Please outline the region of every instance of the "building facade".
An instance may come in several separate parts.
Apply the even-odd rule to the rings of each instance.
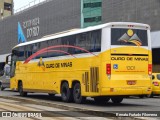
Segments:
[[[87,27],[88,26],[100,24],[108,22],[138,22],[148,24],[152,27],[151,31],[156,31],[160,30],[160,26],[159,22],[160,18],[160,0],[120,0],[122,1],[116,0],[47,0],[40,4],[25,10],[17,13],[12,16],[0,20],[0,29],[1,27],[0,36],[0,62],[4,62],[6,54],[11,53],[12,47],[22,42],[26,42],[44,37],[44,36],[71,29]],[[1,0],[4,1],[10,1],[8,0]],[[12,5],[11,9],[14,6]]]
[[[13,0],[1,0],[0,3],[0,19],[2,19],[6,17],[11,16],[13,13]]]
[[[102,0],[81,0],[81,28],[82,28],[95,25],[103,23],[102,22]]]

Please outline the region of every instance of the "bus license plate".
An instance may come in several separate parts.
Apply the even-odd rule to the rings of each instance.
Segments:
[[[127,84],[130,85],[135,85],[136,83],[136,81],[134,80],[131,80],[127,81]]]

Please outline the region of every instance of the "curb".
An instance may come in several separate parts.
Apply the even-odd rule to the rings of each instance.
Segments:
[[[86,110],[88,115],[92,115],[98,117],[103,117],[107,118],[109,117],[114,119],[115,120],[150,120],[148,119],[136,117],[116,117],[116,114],[114,113],[109,112],[97,111],[89,109],[84,108],[80,108],[67,105],[59,104],[53,102],[53,103],[47,101],[41,100],[40,101],[33,99],[35,100],[25,97],[24,98],[9,96],[0,96],[0,98],[6,99],[15,100],[22,102],[33,103],[31,104],[43,105],[51,107],[54,107],[60,109],[71,111],[75,111],[75,112],[77,111],[81,113],[85,113],[86,115]],[[73,117],[75,117],[74,115]]]

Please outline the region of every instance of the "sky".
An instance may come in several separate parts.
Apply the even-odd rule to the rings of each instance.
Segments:
[[[31,6],[35,3],[32,1],[36,1],[34,2],[37,3],[40,1],[44,1],[46,0],[14,0],[14,10],[16,10],[25,6],[29,5],[29,2]]]
[[[34,0],[14,0],[14,9],[16,10],[20,8],[29,4],[29,2],[32,2]]]

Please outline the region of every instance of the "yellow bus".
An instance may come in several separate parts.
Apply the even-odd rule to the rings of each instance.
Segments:
[[[132,95],[138,96],[151,94],[151,86],[152,64],[151,49],[150,26],[145,24],[126,22],[113,22],[95,26],[61,33],[42,38],[40,39],[19,44],[13,48],[12,52],[11,67],[11,90],[18,90],[21,96],[26,96],[30,92],[41,92],[47,93],[51,96],[61,93],[62,101],[67,102],[73,101],[76,103],[83,103],[87,97],[92,97],[97,102],[103,103],[107,102],[111,99],[113,103],[121,103],[124,97]]]

